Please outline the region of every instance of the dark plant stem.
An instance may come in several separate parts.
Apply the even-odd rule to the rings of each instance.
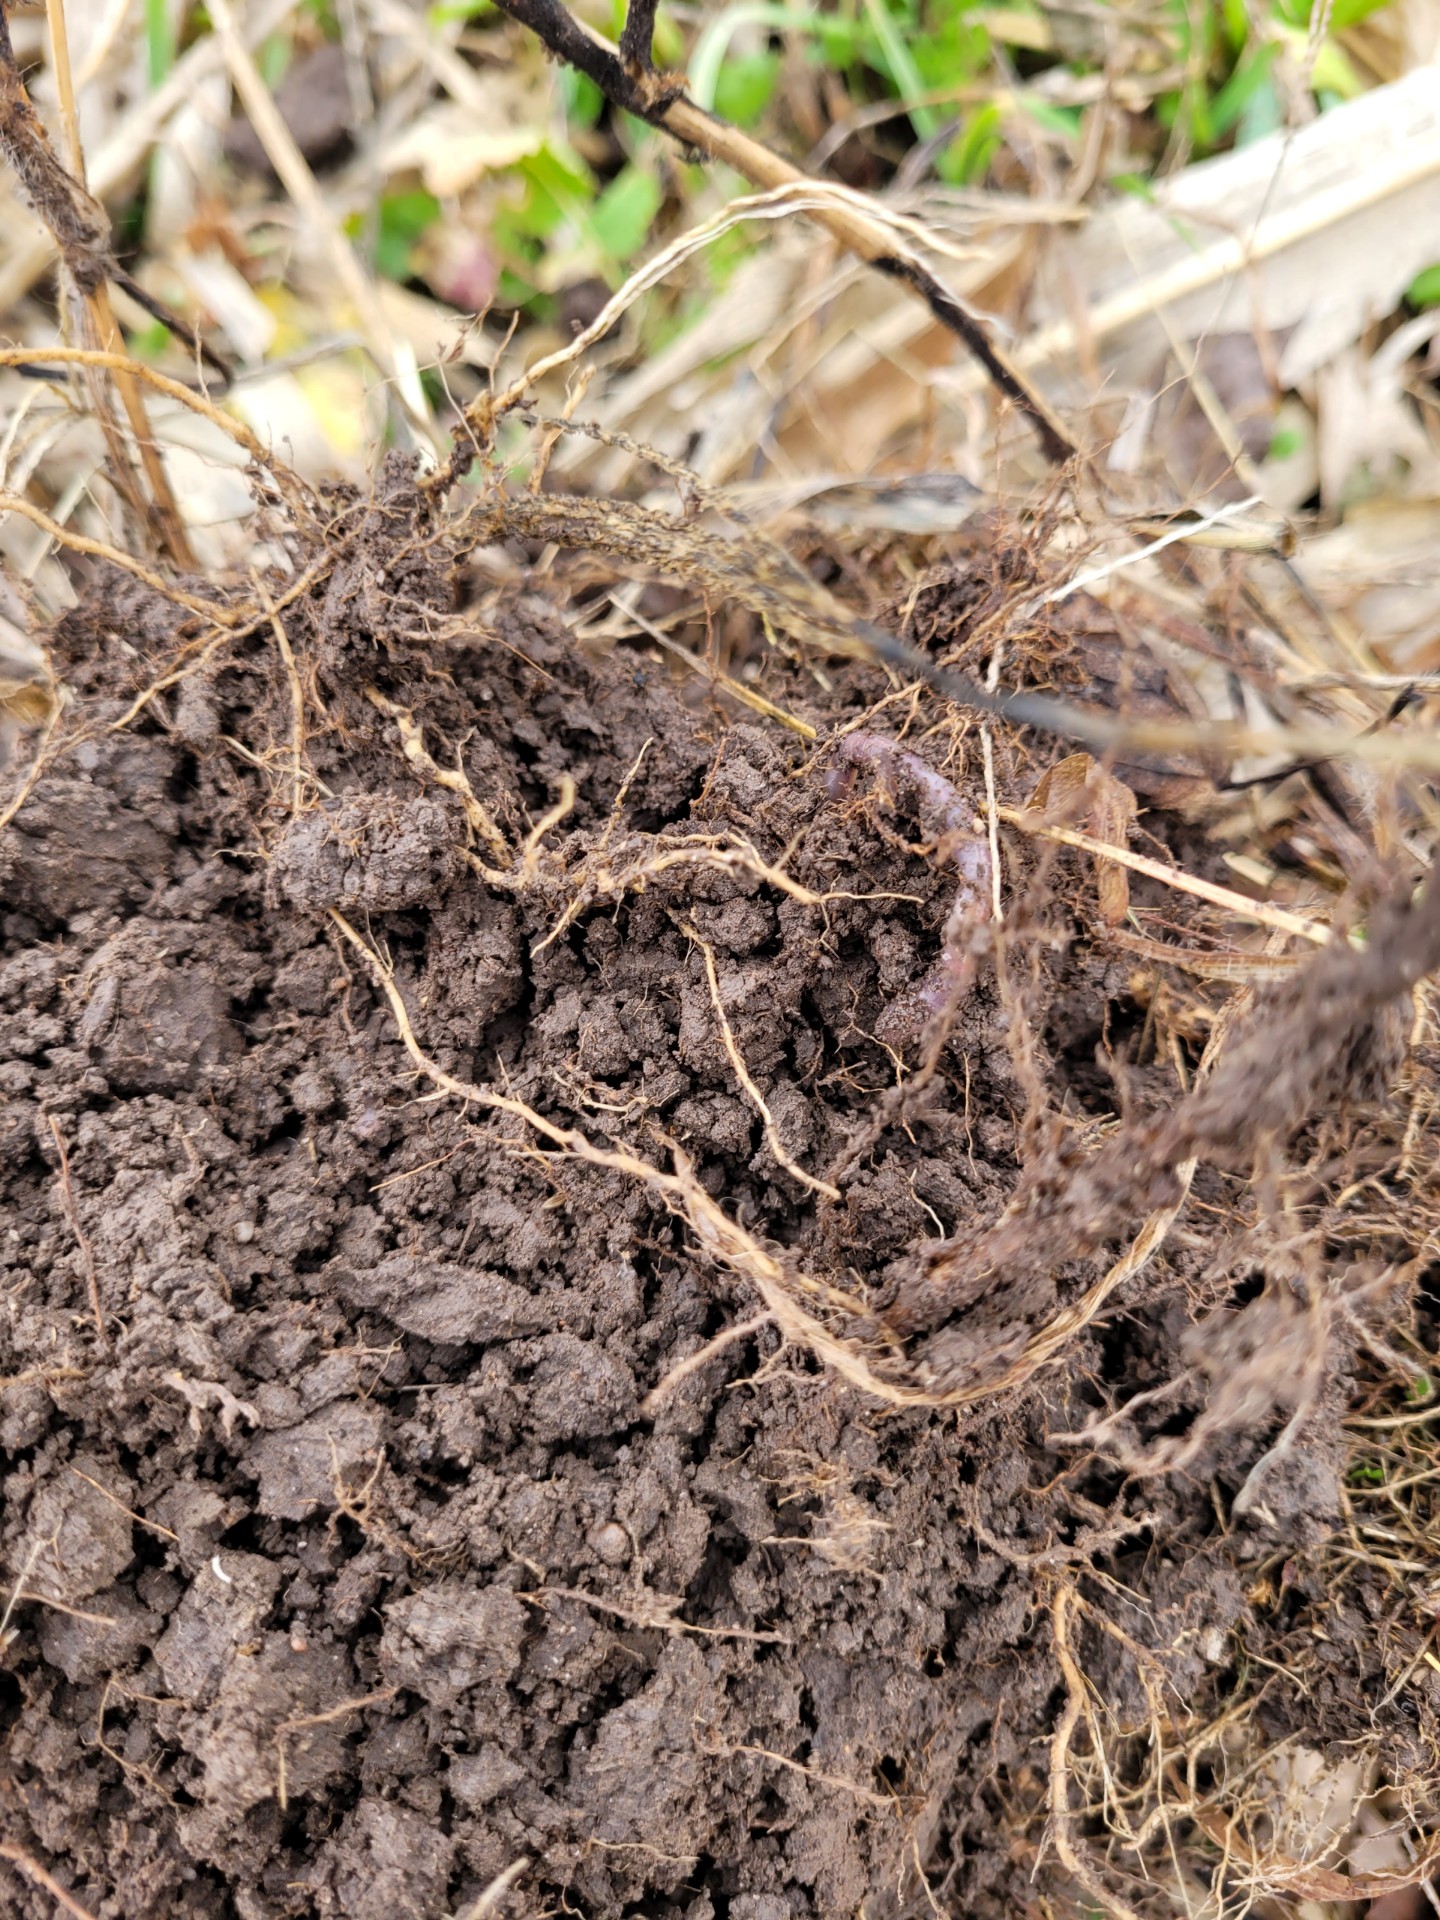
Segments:
[[[498,7],[538,36],[552,53],[589,77],[613,103],[671,134],[686,148],[732,166],[756,187],[767,189],[806,182],[808,176],[761,143],[691,102],[672,76],[656,74],[650,58],[655,0],[632,0],[619,51],[586,30],[558,0],[497,0]],[[997,389],[1032,422],[1048,460],[1061,465],[1075,455],[1076,447],[1043,400],[1013,368],[980,323],[918,258],[898,249],[892,231],[851,204],[840,202],[808,208],[810,215],[870,266],[907,286],[924,303],[934,319],[981,363]]]

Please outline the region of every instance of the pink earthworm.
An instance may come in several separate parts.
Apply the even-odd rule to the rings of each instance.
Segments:
[[[993,872],[988,841],[974,829],[974,810],[950,781],[920,757],[888,737],[865,729],[844,734],[835,745],[837,762],[828,775],[829,791],[837,797],[847,791],[858,768],[875,769],[895,800],[912,809],[924,830],[935,835],[940,856],[952,865],[960,881],[943,929],[941,954],[917,983],[892,1001],[877,1021],[876,1036],[889,1044],[912,1040],[931,1017],[959,1005],[973,988],[978,959],[967,933],[992,918]]]

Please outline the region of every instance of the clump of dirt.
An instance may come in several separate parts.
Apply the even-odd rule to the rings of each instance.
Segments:
[[[426,534],[409,479],[392,471],[376,500],[334,502],[334,565],[270,621],[201,647],[182,613],[136,588],[96,580],[52,637],[74,703],[0,847],[4,1561],[5,1907],[22,1920],[50,1914],[49,1873],[95,1916],[385,1919],[484,1910],[776,1920],[852,1912],[1018,1914],[1044,1885],[1164,1910],[1164,1883],[1118,1857],[1091,1796],[1099,1698],[1117,1738],[1106,1788],[1132,1810],[1174,1788],[1181,1831],[1234,1751],[1203,1731],[1241,1693],[1285,1722],[1249,1660],[1328,1604],[1311,1571],[1339,1516],[1348,1380],[1408,1254],[1391,1088],[1404,1056],[1410,989],[1437,960],[1436,901],[1398,881],[1365,951],[1339,944],[1241,1007],[1216,966],[1221,919],[1148,879],[1101,913],[1089,855],[984,822],[981,738],[963,713],[895,699],[879,669],[774,664],[765,690],[822,745],[705,697],[643,649],[585,650],[530,583],[457,613],[461,538]],[[1412,1761],[1440,1707],[1418,1619],[1389,1657],[1415,1662],[1403,1699],[1354,1685],[1353,1640],[1305,1643],[1318,1738]],[[1064,749],[995,727],[998,796],[1023,805]],[[1333,1196],[1355,1168],[1387,1193],[1358,1243]],[[922,602],[926,644],[945,644],[942,582]]]

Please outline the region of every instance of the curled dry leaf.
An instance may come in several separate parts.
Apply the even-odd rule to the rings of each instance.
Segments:
[[[1034,803],[1054,824],[1083,826],[1094,838],[1120,848],[1128,847],[1130,831],[1138,815],[1138,802],[1132,790],[1087,753],[1077,753],[1068,756],[1046,771],[1036,788]],[[1097,858],[1095,868],[1100,915],[1106,926],[1120,926],[1129,912],[1130,896],[1128,875],[1123,865]]]

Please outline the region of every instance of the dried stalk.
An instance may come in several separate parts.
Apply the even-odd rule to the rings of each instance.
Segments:
[[[130,372],[116,367],[113,377],[150,490],[149,515],[161,544],[179,569],[194,572],[197,562],[153,434],[141,387]],[[70,174],[78,189],[85,190],[85,167],[70,60],[63,0],[46,0],[47,20]],[[105,280],[80,291],[86,323],[102,350],[119,354],[124,343],[115,318]],[[129,461],[99,381],[91,376],[97,415],[106,439],[114,472],[127,472]]]
[[[649,58],[654,6],[647,0],[632,5],[618,50],[583,25],[557,0],[496,0],[501,9],[536,34],[553,54],[588,76],[612,102],[670,133],[685,147],[732,168],[757,187],[768,189],[809,183],[807,175],[761,143],[696,105],[683,92],[683,77],[655,73]],[[866,210],[858,196],[835,196],[813,206],[811,215],[842,245],[874,269],[902,283],[924,303],[936,321],[965,345],[995,385],[1034,425],[1048,459],[1058,464],[1075,457],[1076,446],[1044,401],[1017,372],[986,331],[911,249],[898,243],[893,231]]]

